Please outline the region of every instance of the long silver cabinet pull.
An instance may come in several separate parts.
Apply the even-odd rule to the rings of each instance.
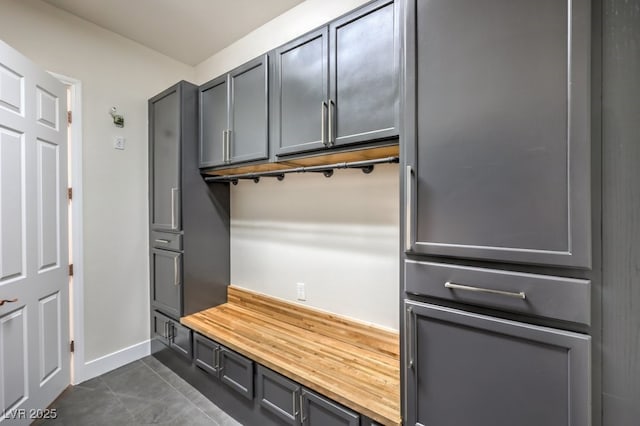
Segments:
[[[300,408],[299,406],[300,413],[301,423],[303,426],[306,420],[306,417],[304,413],[303,397],[302,392],[300,392],[299,398]]]
[[[214,364],[215,370],[218,370],[219,368],[219,355],[220,349],[221,348],[217,347],[214,350]]]
[[[414,365],[414,356],[413,349],[414,345],[413,326],[413,308],[409,306],[406,310],[405,322],[407,349],[407,364],[409,369],[413,369]]]
[[[335,145],[334,129],[335,119],[335,102],[331,99],[329,100],[328,123],[328,133],[329,135],[327,145],[331,146]]]
[[[226,150],[226,135],[227,131],[225,128],[222,133],[223,138],[222,139],[222,159],[223,163],[226,163],[226,157],[227,159]]]
[[[227,150],[226,148],[227,155],[226,162],[229,163],[231,162],[231,141],[232,131],[233,130],[229,129],[227,131],[227,140],[226,138]]]
[[[170,240],[164,239],[155,239],[155,242],[158,243],[169,244],[170,242]]]
[[[299,409],[296,405],[297,399],[297,391],[294,391],[292,394],[292,405],[294,412],[294,417],[297,417],[299,413]]]
[[[510,297],[525,300],[526,298],[526,293],[521,291],[519,292],[512,292],[492,289],[462,285],[454,283],[447,281],[444,285],[444,287],[449,289],[483,293],[492,294]]]
[[[177,188],[171,188],[171,228],[176,231],[179,227],[180,218],[179,199],[179,194],[180,190]]]
[[[326,119],[325,119],[327,107],[327,102],[322,100],[321,105],[321,142],[326,146],[328,145],[326,139],[326,135],[325,131],[326,125]]]
[[[168,340],[169,338],[168,326],[169,324],[168,322],[164,322],[164,330],[163,337]]]
[[[179,256],[175,256],[177,257],[174,257],[174,285],[177,286],[180,284],[179,269]]]
[[[412,200],[413,196],[412,188],[413,178],[413,171],[411,165],[406,165],[405,190],[405,251],[412,251],[412,212],[413,204]]]

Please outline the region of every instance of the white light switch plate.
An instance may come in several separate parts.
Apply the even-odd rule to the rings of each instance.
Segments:
[[[305,284],[303,283],[297,283],[297,300],[304,301],[306,300],[305,288]]]
[[[114,137],[114,143],[113,141],[114,148],[120,150],[124,150],[125,148],[125,139],[124,137],[116,136],[118,137]]]

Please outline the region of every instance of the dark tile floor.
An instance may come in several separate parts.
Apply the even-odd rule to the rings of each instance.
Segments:
[[[152,425],[150,424],[185,426],[235,426],[239,424],[185,381],[153,357],[147,357],[68,389],[49,407],[57,409],[57,418],[37,423],[49,425]]]

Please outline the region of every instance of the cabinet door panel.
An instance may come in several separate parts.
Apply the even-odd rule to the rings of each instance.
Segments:
[[[153,305],[174,318],[178,318],[181,316],[182,296],[181,281],[182,283],[181,270],[182,255],[179,253],[154,249],[151,256],[152,264],[151,270],[152,274],[151,278],[152,286],[152,301]]]
[[[293,425],[298,425],[299,406],[298,397],[300,390],[300,386],[296,383],[258,364],[257,369],[257,396],[261,407],[271,413],[277,416],[284,424]]]
[[[281,155],[316,149],[324,147],[322,136],[326,130],[326,121],[327,107],[322,105],[328,99],[328,29],[325,27],[290,43],[276,50],[275,56],[276,66],[275,93],[276,101],[275,122],[277,139],[276,154]]]
[[[194,332],[193,341],[194,361],[195,365],[213,376],[217,376],[218,374],[217,349],[218,351],[220,345]]]
[[[398,135],[398,50],[396,43],[396,21],[395,6],[391,0],[372,4],[332,23],[330,27],[330,68],[331,98],[334,102],[330,110],[332,117],[330,133],[336,145],[340,145],[390,137]]]
[[[151,210],[151,229],[166,230],[180,230],[179,206],[180,200],[179,194],[180,182],[180,89],[176,87],[161,97],[152,99],[149,103],[149,109],[151,176],[150,180],[152,199]]]
[[[482,1],[414,0],[409,2],[408,36],[407,117],[408,162],[414,169],[406,175],[407,205],[412,215],[407,221],[409,250],[418,253],[590,268],[590,244],[589,37],[589,2],[585,0],[566,2],[551,0],[492,0]]]
[[[360,416],[356,413],[306,389],[302,390],[302,402],[303,406],[302,413],[303,416],[302,421],[303,426],[358,426],[360,423]]]
[[[408,365],[406,370],[408,402],[407,424],[448,425],[538,426],[543,425],[581,426],[590,424],[590,336],[542,327],[431,305],[406,301],[405,306],[407,314],[406,355]]]
[[[171,320],[171,324],[170,343],[171,343],[170,347],[175,351],[186,358],[190,360],[192,359],[192,333],[190,329],[181,325],[179,322]]]
[[[228,386],[248,399],[252,400],[254,395],[253,390],[253,362],[249,359],[242,356],[224,347],[221,347],[219,356],[220,358],[220,379]]]
[[[169,344],[169,332],[168,325],[170,322],[169,318],[153,310],[152,315],[152,322],[151,326],[152,330],[152,338],[158,339],[159,341],[168,346]]]
[[[199,156],[200,167],[210,167],[224,164],[224,132],[229,129],[228,116],[228,88],[227,77],[225,76],[211,81],[200,88],[200,133]]]
[[[232,163],[268,158],[268,56],[264,55],[256,60],[250,62],[230,74],[229,82],[231,95],[230,104],[230,127],[232,131],[230,135],[230,158]]]

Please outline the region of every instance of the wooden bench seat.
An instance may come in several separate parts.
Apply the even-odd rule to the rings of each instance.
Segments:
[[[310,308],[239,288],[230,285],[227,303],[182,318],[181,323],[197,332],[218,342],[243,355],[384,425],[400,425],[399,337],[397,333]]]

